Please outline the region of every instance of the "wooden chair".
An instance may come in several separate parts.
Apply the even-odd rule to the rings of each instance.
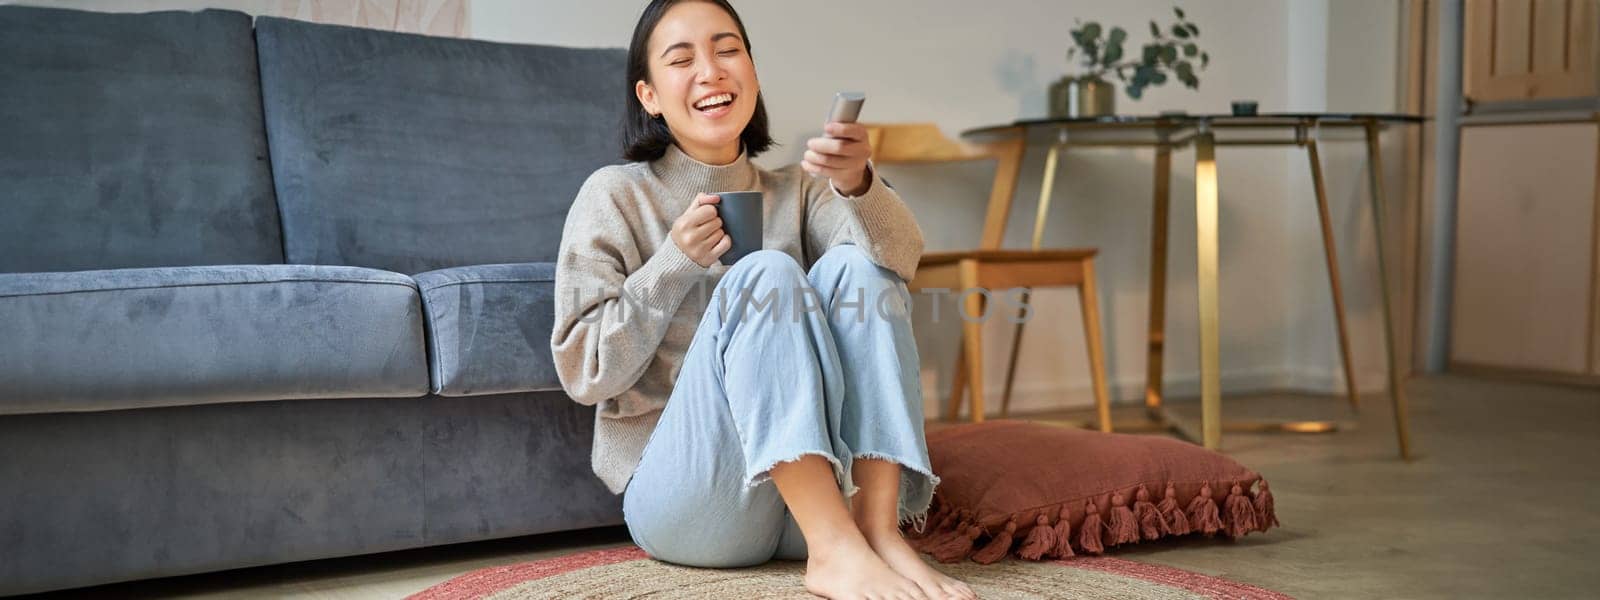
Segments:
[[[998,164],[989,197],[979,249],[924,253],[914,280],[907,285],[912,290],[944,288],[959,294],[966,315],[985,315],[985,297],[978,293],[960,294],[964,290],[979,288],[1000,291],[1018,287],[1025,288],[1076,286],[1079,293],[1100,431],[1111,432],[1111,427],[1094,269],[1095,248],[1045,249],[1038,248],[1043,222],[1036,222],[1034,248],[1025,250],[1000,249],[1025,146],[1021,138],[981,145],[958,142],[945,137],[935,124],[867,124],[874,163],[879,164],[998,160]],[[958,354],[945,421],[958,420],[965,390],[971,389],[970,420],[981,423],[985,410],[982,364],[982,321],[963,319],[962,350]],[[1014,336],[1001,413],[1008,416],[1010,394],[1022,329],[1020,322]]]

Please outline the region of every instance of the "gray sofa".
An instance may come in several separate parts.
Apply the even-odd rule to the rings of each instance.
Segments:
[[[619,524],[620,504],[589,471],[593,412],[563,394],[549,357],[553,266],[565,213],[586,175],[616,160],[623,52],[486,43],[320,25],[220,11],[110,14],[0,5],[0,595]]]

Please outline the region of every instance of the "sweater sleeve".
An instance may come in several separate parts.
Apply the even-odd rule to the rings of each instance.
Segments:
[[[638,255],[633,233],[617,205],[613,190],[598,173],[585,183],[565,222],[555,274],[555,318],[550,345],[557,374],[566,392],[580,404],[594,405],[623,393],[637,382],[655,354],[680,303],[709,270],[692,261],[670,238],[662,241],[658,251],[629,273],[627,263]]]
[[[907,282],[912,280],[924,248],[922,232],[911,212],[895,191],[886,184],[873,165],[868,166],[870,182],[868,189],[859,196],[845,196],[827,180],[800,174],[808,182],[805,193],[807,200],[805,237],[806,253],[813,262],[829,249],[842,244],[854,244],[864,249],[873,262],[894,272]]]

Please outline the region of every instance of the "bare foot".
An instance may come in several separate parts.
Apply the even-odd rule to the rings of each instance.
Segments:
[[[834,600],[933,600],[922,591],[917,584],[902,576],[892,569],[858,536],[837,542],[808,548],[807,566],[804,581],[807,591]]]
[[[897,529],[890,529],[886,531],[865,532],[869,545],[878,556],[896,572],[916,583],[931,600],[976,600],[977,595],[967,584],[944,574],[926,562],[916,550],[909,546]]]

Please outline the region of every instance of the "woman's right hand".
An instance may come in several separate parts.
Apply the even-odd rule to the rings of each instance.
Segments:
[[[731,248],[731,239],[722,229],[722,220],[718,217],[715,204],[721,200],[717,195],[699,194],[687,210],[673,222],[670,234],[671,239],[685,255],[701,267],[709,267]]]

